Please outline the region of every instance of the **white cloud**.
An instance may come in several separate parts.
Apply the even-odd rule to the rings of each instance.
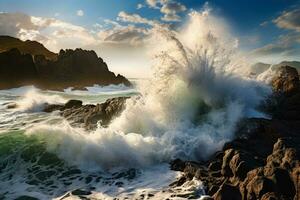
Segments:
[[[76,25],[53,18],[46,18],[31,16],[25,14],[19,13],[0,13],[0,35],[7,35],[19,38],[23,40],[35,40],[42,43],[46,46],[53,51],[57,51],[62,48],[74,48],[83,46],[87,44],[94,43],[96,40],[94,36],[90,32],[84,28]]]
[[[165,15],[161,18],[161,20],[166,21],[180,21],[180,17],[178,14],[187,10],[186,7],[182,4],[174,0],[146,0],[147,5],[151,8],[158,9],[160,9],[160,12]]]
[[[279,17],[272,21],[280,28],[281,28],[293,30],[300,32],[300,9],[296,9],[294,10],[288,11],[284,11]]]
[[[300,42],[300,34],[298,33],[292,33],[288,34],[279,36],[276,42],[272,43],[256,49],[251,52],[252,55],[260,57],[261,56],[274,56],[278,55],[285,56],[291,56],[295,55],[295,52],[299,52],[299,48],[298,45]]]
[[[0,35],[8,35],[17,37],[19,33],[20,29],[31,30],[37,30],[38,28],[39,27],[32,23],[31,18],[31,17],[25,14],[21,13],[0,13]]]
[[[277,59],[277,60],[290,59],[294,59],[299,57],[300,49],[300,13],[300,9],[298,8],[296,9],[282,12],[277,18],[271,21],[279,28],[290,30],[285,35],[280,35],[274,42],[265,45],[259,48],[253,50],[249,55],[259,58],[268,58],[268,60],[272,60]],[[266,21],[262,23],[261,22],[260,26],[265,26],[270,22]]]
[[[77,16],[81,16],[79,17],[84,16],[84,11],[83,10],[79,10],[76,12]]]
[[[144,5],[139,3],[138,5],[137,3],[137,9],[142,9],[140,8],[146,7]]]
[[[180,18],[177,13],[178,13],[182,12],[186,10],[186,7],[183,5],[177,2],[166,2],[168,3],[164,3],[160,10],[164,15],[162,18],[162,20],[167,21],[180,21]]]
[[[122,43],[123,43],[134,46],[142,45],[144,41],[148,34],[148,32],[147,30],[143,28],[139,28],[134,26],[129,26],[125,27],[116,29],[106,30],[99,32],[98,35],[101,40],[105,42]]]
[[[146,3],[150,6],[148,7],[157,8],[157,4],[160,3],[160,0],[146,0]]]
[[[157,24],[157,22],[144,18],[137,14],[130,14],[123,11],[122,11],[118,14],[118,18],[117,18],[119,21],[135,23],[146,24],[153,26],[156,24]]]

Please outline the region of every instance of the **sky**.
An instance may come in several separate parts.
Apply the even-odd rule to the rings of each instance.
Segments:
[[[239,48],[256,62],[278,63],[283,60],[300,60],[300,1],[296,0],[170,0],[44,0],[0,0],[0,35],[9,35],[25,40],[35,40],[42,43],[53,52],[57,52],[61,49],[72,48],[81,48],[95,50],[99,56],[105,60],[112,71],[123,74],[129,77],[148,77],[150,72],[150,62],[147,53],[146,42],[151,33],[152,28],[158,25],[165,25],[175,29],[184,25],[190,12],[199,11],[208,5],[214,14],[225,21],[239,42]]]

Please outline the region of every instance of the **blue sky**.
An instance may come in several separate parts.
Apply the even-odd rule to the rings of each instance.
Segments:
[[[120,61],[116,61],[116,57],[122,57],[123,53],[122,49],[126,50],[123,57],[130,56],[134,57],[141,47],[135,47],[129,50],[125,42],[130,43],[133,41],[130,35],[134,37],[134,42],[140,41],[141,37],[147,35],[147,30],[152,24],[144,21],[140,22],[132,21],[132,15],[151,21],[155,20],[161,23],[179,26],[184,23],[188,13],[192,10],[201,10],[206,3],[212,8],[215,15],[225,20],[230,26],[235,36],[239,38],[241,49],[260,55],[262,61],[276,62],[280,59],[298,59],[300,35],[300,2],[296,0],[215,0],[208,1],[194,0],[84,0],[0,0],[0,35],[4,34],[14,36],[23,39],[32,39],[40,41],[53,51],[57,51],[61,48],[90,47],[93,48],[90,44],[94,44],[105,37],[106,42],[108,38],[113,39],[114,48],[106,43],[98,48],[93,49],[101,56],[115,61],[110,61],[117,71],[125,73],[133,69],[123,68]],[[143,59],[137,61],[138,65],[129,62],[134,70],[143,63]],[[32,21],[32,17],[37,17],[33,24],[25,20],[27,18]],[[122,35],[116,35],[113,30],[122,31]],[[121,45],[115,45],[118,41]],[[119,19],[123,17],[123,21]],[[74,40],[70,39],[74,36]],[[295,41],[293,44],[291,40]]]

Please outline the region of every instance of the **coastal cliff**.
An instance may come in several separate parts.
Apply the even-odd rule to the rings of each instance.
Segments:
[[[49,51],[38,42],[28,41],[23,42],[16,39],[14,40],[10,37],[1,37],[0,38],[1,43],[0,46],[0,88],[3,89],[23,86],[26,85],[34,85],[43,89],[48,89],[61,90],[68,87],[73,87],[81,89],[87,86],[91,86],[95,84],[103,85],[116,84],[123,84],[130,87],[131,83],[125,77],[119,74],[116,76],[113,72],[109,71],[107,64],[93,51],[89,51],[81,49],[77,49],[73,50],[69,49],[60,51],[59,54],[55,54]]]

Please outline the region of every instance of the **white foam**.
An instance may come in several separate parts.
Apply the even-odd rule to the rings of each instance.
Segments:
[[[42,111],[46,104],[61,104],[66,102],[66,100],[60,96],[58,95],[48,95],[40,93],[39,90],[34,88],[28,91],[23,95],[25,96],[20,97],[16,102],[17,108],[16,106],[17,111],[26,112],[35,112]]]

